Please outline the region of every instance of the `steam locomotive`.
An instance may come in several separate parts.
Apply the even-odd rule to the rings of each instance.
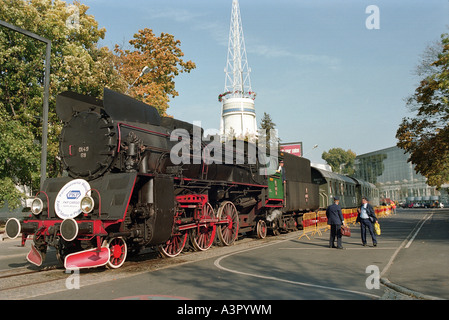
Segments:
[[[205,251],[216,241],[225,246],[232,245],[239,234],[254,234],[260,238],[266,237],[268,232],[276,233],[298,229],[301,224],[303,213],[318,210],[322,193],[319,183],[312,181],[312,170],[309,160],[284,153],[265,155],[257,145],[242,141],[210,144],[195,139],[196,134],[202,136],[203,132],[199,127],[173,118],[160,116],[155,108],[124,95],[105,88],[102,100],[66,91],[56,97],[56,113],[64,125],[59,138],[59,155],[67,176],[46,179],[32,203],[30,216],[22,221],[12,217],[6,224],[6,235],[11,238],[22,237],[22,246],[30,235],[34,241],[26,259],[39,267],[44,261],[48,246],[54,247],[60,260],[67,269],[105,266],[118,269],[125,262],[128,253],[135,253],[145,247],[157,247],[163,257],[174,257],[182,252],[188,241],[195,250]],[[285,169],[269,172],[269,168],[277,167],[280,159]],[[212,157],[223,161],[210,161]]]

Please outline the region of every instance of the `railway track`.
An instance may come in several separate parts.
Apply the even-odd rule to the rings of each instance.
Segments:
[[[73,274],[73,271],[66,271],[64,267],[60,264],[55,262],[54,264],[50,264],[39,268],[34,266],[21,267],[12,269],[0,270],[0,299],[25,299],[35,297],[47,292],[47,289],[60,291],[68,289],[66,283],[68,278]],[[170,262],[171,259],[159,259],[155,251],[151,251],[134,256],[120,269],[114,270],[110,270],[106,268],[90,269],[83,269],[78,271],[79,276],[90,282],[96,278],[104,279],[106,274],[114,274],[114,276],[122,272],[128,272],[138,270],[149,270],[151,265],[163,263],[168,264],[175,262]],[[87,281],[82,282],[87,283]]]
[[[27,292],[32,292],[34,287],[47,284],[56,281],[67,278],[67,274],[64,273],[64,270],[61,266],[53,265],[38,269],[30,269],[26,267],[0,271],[0,299],[8,299],[13,296],[16,299],[26,298]]]
[[[133,256],[129,256],[124,265],[118,269],[108,269],[105,267],[90,269],[81,269],[79,272],[81,287],[132,276],[147,272],[168,268],[174,266],[211,258],[252,247],[262,245],[267,242],[275,241],[285,237],[297,237],[297,232],[276,236],[268,237],[262,240],[253,238],[241,238],[232,246],[227,247],[215,246],[204,252],[191,251],[185,252],[178,256],[173,258],[161,258],[157,250],[147,249]],[[29,266],[5,270],[0,270],[0,299],[10,300],[33,299],[46,294],[68,290],[67,283],[73,273],[65,270],[61,264],[55,262],[39,269],[33,266]]]

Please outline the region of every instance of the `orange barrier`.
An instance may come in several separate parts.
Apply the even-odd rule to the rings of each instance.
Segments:
[[[374,208],[375,214],[378,219],[380,216],[381,208],[377,206],[375,207]]]
[[[330,228],[327,222],[326,211],[318,211],[317,213],[313,212],[303,214],[303,232],[298,239],[300,239],[305,236],[310,240],[309,233],[313,236],[317,233],[322,236],[321,230],[326,231]],[[357,208],[352,208],[350,209],[342,209],[343,217],[347,225],[348,224],[356,224],[356,221],[358,214]],[[373,208],[377,218],[381,218],[389,216],[392,212],[391,206],[377,206]]]
[[[322,229],[324,229],[325,232],[329,227],[327,223],[328,219],[327,220],[326,212],[324,211],[319,211],[317,214],[317,221],[318,219],[317,225],[317,229],[318,231]]]
[[[357,215],[358,215],[357,208],[352,208],[348,210],[350,210],[349,219],[345,222],[348,224],[354,224],[356,223]]]
[[[312,233],[313,236],[317,231],[316,224],[317,226],[317,216],[315,212],[311,212],[309,213],[305,213],[303,216],[303,231],[302,235],[297,239],[301,239],[304,235],[305,236],[310,240],[308,233]]]
[[[384,215],[384,208],[381,206],[379,206],[378,209],[378,218],[382,218]]]
[[[351,209],[342,209],[343,216],[344,220],[348,223],[350,219]]]
[[[391,206],[380,206],[373,208],[375,209],[375,213],[378,218],[381,218],[389,216],[391,213]]]

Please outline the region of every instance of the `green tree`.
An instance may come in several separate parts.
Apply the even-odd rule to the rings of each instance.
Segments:
[[[97,43],[105,34],[105,29],[100,29],[93,16],[86,14],[88,7],[77,2],[69,7],[64,1],[38,0],[0,0],[0,19],[46,38],[52,41],[49,113],[48,173],[52,177],[61,170],[57,159],[58,149],[58,136],[61,129],[61,125],[55,114],[55,96],[63,91],[70,90],[83,94],[102,95],[102,87],[124,88],[127,83],[118,81],[119,75],[113,66],[113,53],[106,48],[98,48]],[[0,127],[2,134],[2,141],[0,161],[0,207],[7,199],[10,206],[15,207],[19,202],[20,193],[14,185],[28,185],[38,189],[40,160],[40,145],[42,130],[41,122],[44,74],[45,44],[6,28],[0,27]],[[76,24],[71,25],[67,23],[73,14],[77,15]]]
[[[261,120],[259,131],[259,138],[262,142],[262,144],[265,138],[268,145],[268,150],[270,145],[277,142],[279,145],[279,140],[280,140],[277,136],[273,137],[271,135],[272,131],[270,130],[275,130],[276,126],[276,124],[272,121],[271,116],[267,113],[265,111]],[[273,140],[276,139],[278,140]]]
[[[28,169],[31,168],[38,168],[40,161],[40,147],[34,143],[34,137],[31,131],[18,120],[12,120],[6,121],[0,116],[0,206],[1,208],[6,200],[11,208],[17,207],[20,203],[20,192],[17,190],[16,185],[31,185],[32,181],[39,181],[39,171]]]
[[[333,172],[349,175],[354,175],[354,162],[356,155],[354,152],[349,149],[346,151],[341,148],[332,148],[327,152],[323,152],[322,159],[326,161],[332,168]]]
[[[415,111],[415,116],[404,118],[397,131],[396,136],[398,140],[397,146],[410,153],[409,161],[415,164],[415,170],[424,176],[428,179],[427,184],[434,186],[440,186],[445,183],[449,182],[449,35],[444,33],[441,37],[441,44],[433,48],[439,50],[438,54],[434,54],[435,60],[429,64],[428,59],[423,61],[420,68],[426,71],[422,73],[423,77],[414,94],[407,101],[408,108]]]

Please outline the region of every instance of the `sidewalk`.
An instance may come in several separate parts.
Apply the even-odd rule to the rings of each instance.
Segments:
[[[402,248],[398,253],[390,267],[383,276],[384,284],[395,290],[409,295],[413,295],[419,299],[428,299],[433,297],[443,299],[449,299],[449,249],[448,245],[449,241],[449,210],[444,209],[427,210],[426,214],[433,214],[422,226],[412,242],[410,238],[404,243]],[[407,211],[400,214],[406,215]]]

